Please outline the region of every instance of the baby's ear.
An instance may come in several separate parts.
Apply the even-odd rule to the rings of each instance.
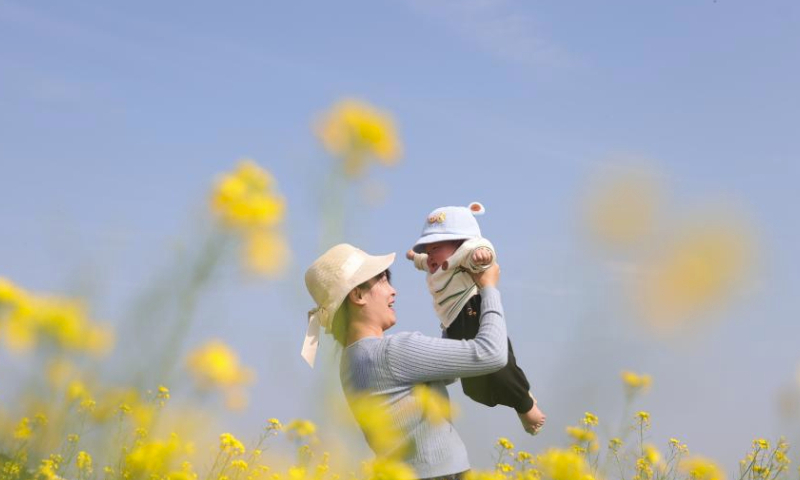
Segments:
[[[468,207],[471,213],[476,216],[478,215],[482,215],[485,213],[485,209],[483,205],[481,203],[477,202],[471,202]]]

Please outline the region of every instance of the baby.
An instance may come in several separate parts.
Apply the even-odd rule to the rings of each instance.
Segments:
[[[486,211],[480,203],[474,202],[467,207],[445,207],[434,210],[427,218],[420,238],[406,256],[419,269],[427,272],[427,284],[434,301],[434,308],[440,320],[444,336],[453,339],[474,339],[479,328],[481,298],[478,289],[469,272],[477,273],[490,267],[495,261],[495,252],[491,243],[482,237],[475,215],[482,215]],[[536,400],[530,392],[530,385],[523,372],[517,365],[509,339],[508,350],[508,364],[500,370],[491,374],[461,379],[462,389],[467,396],[478,402],[492,407],[499,404],[508,406],[515,409],[526,432],[536,435],[544,424],[546,416],[538,409]]]

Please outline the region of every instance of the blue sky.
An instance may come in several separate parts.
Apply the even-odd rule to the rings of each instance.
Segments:
[[[338,99],[355,95],[393,113],[406,153],[395,169],[375,168],[350,191],[347,240],[375,253],[404,251],[414,241],[425,215],[435,207],[481,200],[488,209],[480,224],[503,260],[503,292],[514,349],[550,416],[548,437],[524,438],[512,413],[472,406],[456,388],[450,391],[463,412],[459,425],[476,465],[489,465],[489,438],[508,435],[529,450],[566,440],[562,430],[589,410],[611,420],[621,412],[618,372],[624,367],[653,373],[656,384],[639,405],[654,416],[653,441],[679,436],[693,451],[721,459],[731,470],[754,437],[790,433],[777,415],[777,391],[796,381],[798,324],[798,170],[800,110],[800,7],[792,1],[560,2],[487,1],[299,2],[178,3],[0,2],[0,274],[34,291],[63,291],[82,284],[92,293],[98,318],[119,319],[134,293],[173,257],[176,243],[192,241],[212,178],[248,155],[275,174],[289,207],[287,230],[296,256],[290,272],[282,281],[241,280],[232,272],[206,299],[189,342],[217,336],[233,344],[259,375],[248,412],[225,420],[246,433],[262,418],[323,417],[318,395],[338,396],[338,389],[320,390],[332,371],[307,369],[298,355],[306,310],[312,306],[299,279],[318,252],[319,188],[332,163],[311,134],[311,121]],[[624,166],[631,156],[656,166],[675,216],[724,202],[749,221],[758,237],[758,264],[744,290],[699,337],[687,342],[662,342],[629,322],[619,304],[617,278],[583,236],[579,216],[583,192],[594,176]],[[399,329],[437,333],[423,278],[409,265],[397,263]],[[384,201],[373,207],[362,200],[370,189],[386,191]]]

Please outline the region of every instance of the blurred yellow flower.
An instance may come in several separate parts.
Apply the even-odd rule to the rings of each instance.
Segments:
[[[368,161],[373,158],[387,166],[394,165],[401,153],[401,148],[397,133],[391,116],[362,101],[351,99],[347,99],[335,104],[330,111],[323,115],[316,125],[315,131],[329,153],[343,160],[345,173],[350,176],[356,177],[363,173]]]
[[[129,473],[131,478],[159,478],[165,475],[173,469],[173,465],[178,461],[179,454],[186,453],[182,446],[177,435],[171,434],[168,441],[161,441],[155,440],[147,442],[137,442],[132,450],[125,458],[125,470]]]
[[[678,439],[674,438],[670,438],[669,443],[671,447],[671,448],[675,449],[678,453],[688,453],[688,447],[686,444],[682,444]]]
[[[597,416],[589,412],[585,412],[584,417],[582,421],[583,424],[587,426],[597,426],[599,421]]]
[[[29,439],[32,435],[33,431],[31,427],[31,423],[29,417],[23,417],[18,424],[14,431],[13,435],[15,439],[25,440]]]
[[[249,383],[254,378],[254,372],[240,364],[238,356],[230,347],[220,340],[212,340],[190,352],[187,361],[188,368],[198,386],[203,389],[220,388],[224,389]]]
[[[662,456],[656,446],[650,443],[646,443],[642,446],[644,453],[643,457],[652,465],[656,465],[662,463]]]
[[[621,247],[630,247],[641,241],[653,232],[657,222],[657,215],[661,201],[661,189],[652,173],[639,169],[603,179],[599,179],[590,188],[585,200],[589,229],[596,238],[608,246]]]
[[[61,480],[57,473],[63,460],[61,456],[56,454],[52,454],[46,459],[42,459],[37,473],[40,479],[51,480]]]
[[[316,432],[316,427],[314,423],[308,420],[300,419],[296,419],[289,422],[289,424],[284,428],[289,438],[308,437],[312,435]]]
[[[0,339],[11,352],[20,353],[28,352],[41,343],[47,342],[64,350],[83,352],[98,355],[107,354],[113,345],[113,332],[107,327],[96,324],[89,320],[85,305],[79,300],[62,297],[33,295],[15,286],[8,280],[0,278]]]
[[[770,446],[768,441],[766,439],[760,438],[753,441],[753,446],[755,449],[768,450],[769,450]]]
[[[267,430],[274,431],[279,431],[283,430],[283,426],[279,420],[275,418],[271,418],[267,420]]]
[[[680,464],[680,470],[689,475],[690,480],[725,480],[726,477],[723,470],[714,462],[712,460],[698,456],[694,456],[682,460]]]
[[[620,438],[614,437],[609,440],[608,446],[609,450],[613,451],[614,452],[618,452],[621,447],[622,447],[622,442]]]
[[[625,388],[625,392],[628,397],[632,397],[639,392],[647,390],[652,384],[652,378],[650,375],[642,374],[637,374],[631,371],[622,371],[621,376]]]
[[[648,412],[644,411],[639,411],[636,415],[636,419],[638,424],[642,426],[649,426],[650,424],[650,415]]]
[[[514,467],[510,464],[506,463],[500,463],[496,464],[496,469],[501,472],[504,473],[508,473],[514,471]]]
[[[541,474],[542,480],[588,480],[591,476],[591,471],[583,456],[573,451],[557,449],[549,449],[542,454],[537,456],[534,464],[536,468]]]
[[[594,442],[596,439],[596,435],[593,431],[578,427],[568,426],[566,429],[567,434],[574,439],[578,443],[590,442]]]
[[[438,424],[452,419],[454,411],[448,398],[439,393],[426,385],[420,384],[413,387],[413,395],[424,416],[434,424]]]
[[[86,475],[90,475],[92,472],[92,457],[88,453],[84,451],[80,451],[77,455],[76,460],[76,465],[79,471]]]
[[[513,450],[514,446],[512,442],[507,438],[503,437],[502,437],[497,440],[496,445],[505,450]]]
[[[396,457],[402,455],[410,446],[405,443],[406,438],[393,419],[379,397],[375,396],[365,395],[353,399],[349,402],[350,408],[366,439],[371,448],[379,455],[383,456],[392,455]]]
[[[230,433],[224,433],[220,435],[220,450],[227,452],[230,452],[238,454],[245,454],[245,448],[243,444]]]
[[[377,458],[368,462],[364,462],[363,469],[366,476],[366,480],[412,480],[417,477],[413,469],[405,463],[396,460],[385,458]]]
[[[276,183],[273,177],[265,170],[260,167],[252,160],[246,159],[241,161],[234,172],[221,175],[217,180],[211,196],[211,209],[228,226],[247,229],[270,227],[275,226],[283,220],[285,213],[285,200],[275,190]]]
[[[753,248],[749,233],[746,229],[731,222],[727,223],[718,222],[687,228],[655,255],[643,270],[644,274],[634,286],[635,297],[644,316],[659,333],[671,334],[681,330],[695,316],[721,304],[744,279],[751,263]]]
[[[516,460],[521,463],[523,462],[527,462],[532,461],[533,457],[530,453],[523,451],[518,451]]]
[[[255,230],[248,233],[245,237],[245,252],[242,258],[246,267],[257,274],[275,276],[283,273],[290,262],[291,256],[291,251],[288,243],[283,233],[272,230]]]

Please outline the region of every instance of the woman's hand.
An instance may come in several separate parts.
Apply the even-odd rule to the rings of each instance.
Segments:
[[[475,273],[470,273],[474,281],[479,288],[490,287],[496,287],[499,282],[500,276],[500,266],[496,263],[487,269],[481,272]]]

